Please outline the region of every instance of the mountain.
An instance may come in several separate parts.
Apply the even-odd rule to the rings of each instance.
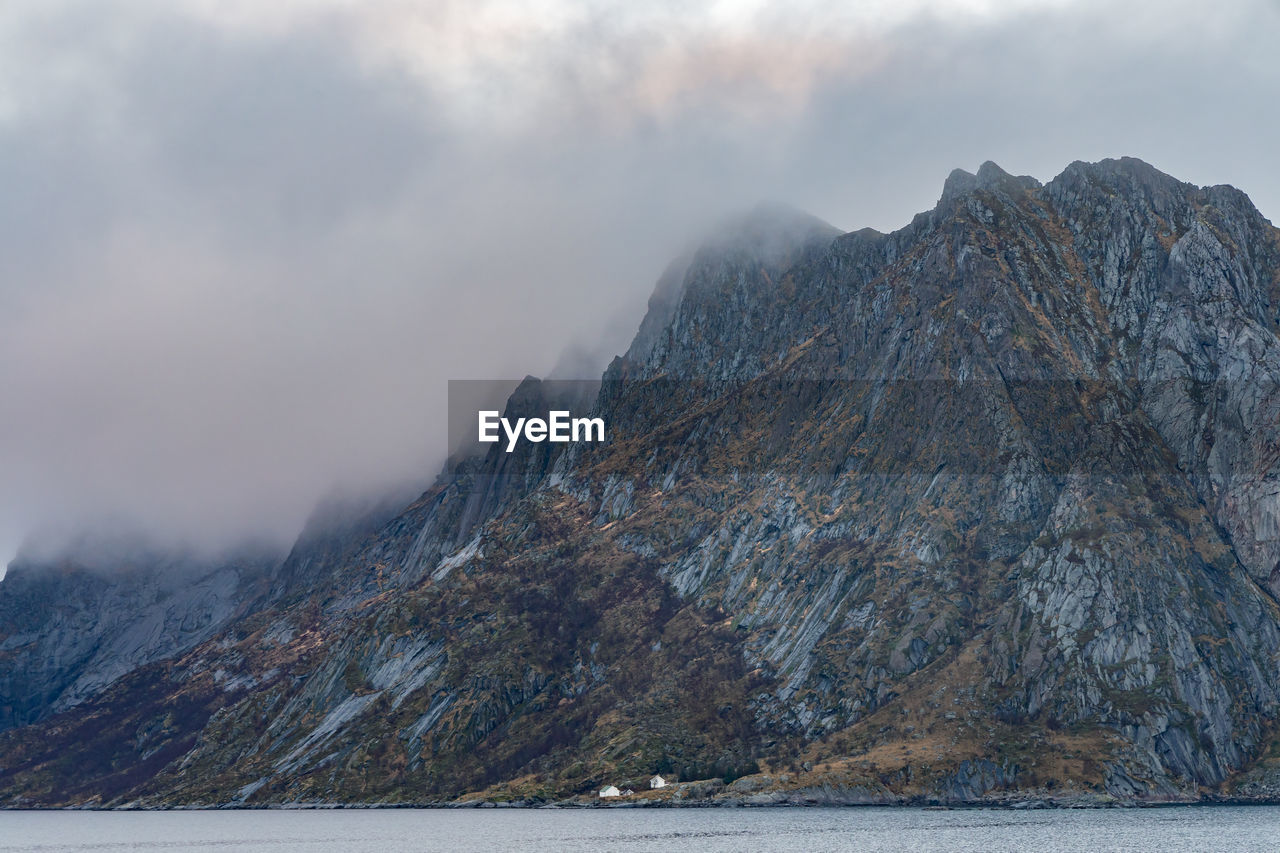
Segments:
[[[952,172],[937,206],[894,233],[840,231],[789,208],[758,208],[663,274],[632,346],[589,389],[526,378],[506,405],[513,418],[575,400],[610,425],[604,444],[532,444],[452,461],[433,487],[406,508],[322,518],[234,609],[84,682],[81,657],[52,657],[46,637],[71,624],[46,567],[18,566],[0,586],[0,699],[14,728],[0,734],[0,803],[138,805],[589,799],[604,784],[636,787],[656,771],[683,783],[642,797],[675,801],[914,802],[1276,799],[1280,794],[1280,234],[1236,188],[1194,187],[1128,158],[1072,165],[1047,185],[985,163],[975,174]],[[133,592],[106,579],[74,593],[115,612]],[[44,660],[39,690],[17,675]],[[81,683],[70,704],[47,685]]]

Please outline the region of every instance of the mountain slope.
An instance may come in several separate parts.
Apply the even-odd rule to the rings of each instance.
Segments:
[[[444,801],[468,793],[553,799],[659,771],[711,782],[673,794],[701,797],[732,778],[738,795],[883,801],[1055,795],[1159,799],[1267,793],[1280,688],[1280,396],[1280,235],[1236,189],[1185,185],[1134,159],[1073,164],[1046,186],[991,165],[949,177],[938,206],[895,234],[842,233],[793,210],[759,209],[667,271],[630,350],[606,370],[592,408],[610,427],[609,443],[490,453],[452,466],[430,492],[394,517],[352,525],[289,559],[269,603],[233,621],[216,638],[139,668],[68,712],[0,736],[0,781],[7,803],[131,802]],[[564,390],[530,379],[510,399],[510,412],[543,412]]]

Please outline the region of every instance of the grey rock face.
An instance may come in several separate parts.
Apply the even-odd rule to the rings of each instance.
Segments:
[[[1277,398],[1280,361],[1276,331],[1280,316],[1280,247],[1275,232],[1241,192],[1227,186],[1199,189],[1174,180],[1137,161],[1127,159],[1090,166],[1075,163],[1044,191],[1073,232],[1074,244],[1105,307],[1129,373],[1142,384],[1143,407],[1196,486],[1197,493],[1229,536],[1237,556],[1259,582],[1270,584],[1280,558],[1277,518],[1280,469],[1274,452],[1280,413]]]
[[[985,760],[971,761],[967,760],[962,762],[956,772],[946,779],[940,792],[946,800],[958,802],[975,802],[980,800],[988,791],[1016,783],[1016,774],[990,761]]]
[[[26,725],[68,709],[103,691],[124,675],[150,663],[172,657],[215,635],[237,616],[244,616],[265,593],[263,581],[269,564],[242,560],[212,567],[178,559],[159,558],[139,565],[91,569],[73,564],[56,566],[12,565],[0,586],[0,729]]]
[[[1174,790],[1170,777],[1217,785],[1256,753],[1277,705],[1277,483],[1280,444],[1277,233],[1238,190],[1185,185],[1136,160],[1073,165],[1046,187],[984,164],[977,175],[953,172],[937,208],[894,235],[848,234],[778,270],[743,258],[687,273],[685,303],[670,313],[667,347],[643,347],[614,374],[772,382],[771,400],[800,392],[805,402],[787,413],[853,429],[857,439],[834,447],[819,429],[778,429],[750,470],[733,470],[721,494],[689,501],[688,514],[711,513],[662,569],[681,595],[717,603],[748,631],[748,657],[782,680],[770,712],[812,731],[843,727],[885,702],[903,676],[931,663],[999,607],[982,653],[991,674],[986,697],[1013,717],[1107,724],[1125,735],[1153,791]],[[659,486],[669,507],[680,479],[723,477],[712,455],[734,440],[713,411],[677,447],[656,444],[651,468],[629,485],[636,494]],[[738,317],[747,317],[755,349],[746,357],[736,342]],[[636,549],[669,554],[672,546],[637,533]],[[825,477],[820,458],[795,458],[816,446],[832,452]],[[814,543],[834,540],[847,546],[830,559]],[[796,284],[781,299],[774,279]],[[994,569],[986,590],[973,584]],[[717,295],[699,302],[699,286]]]

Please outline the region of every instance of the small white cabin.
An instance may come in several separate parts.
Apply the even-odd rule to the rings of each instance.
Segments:
[[[657,789],[665,787],[667,782],[662,775],[654,775],[649,781],[649,787],[652,789]]]
[[[600,790],[599,795],[600,798],[612,798],[621,796],[621,792],[615,785],[609,785]]]

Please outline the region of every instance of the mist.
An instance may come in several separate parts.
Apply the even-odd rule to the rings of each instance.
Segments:
[[[1188,182],[1238,185],[1273,219],[1280,209],[1274,142],[1280,135],[1280,5],[1263,0],[1235,4],[1058,2],[832,4],[620,4],[299,0],[287,2],[40,2],[6,2],[0,22],[0,566],[21,547],[54,553],[103,535],[215,555],[253,543],[285,549],[319,502],[429,484],[447,454],[447,380],[599,373],[637,330],[651,288],[666,264],[722,218],[767,199],[789,203],[844,228],[896,229],[936,202],[948,171],[993,159],[1008,171],[1049,180],[1072,161],[1132,154]]]

